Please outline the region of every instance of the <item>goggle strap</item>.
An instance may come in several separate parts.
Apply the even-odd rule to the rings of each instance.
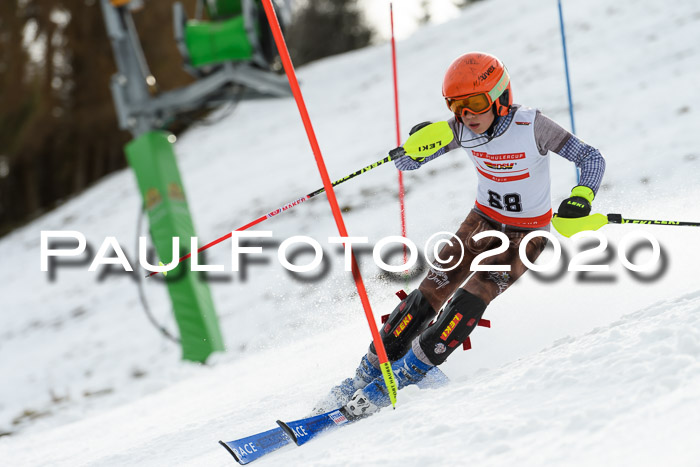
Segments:
[[[506,68],[504,66],[504,71],[501,77],[495,86],[488,93],[489,97],[491,98],[492,102],[496,102],[496,101],[503,93],[506,89],[509,84],[509,75]]]

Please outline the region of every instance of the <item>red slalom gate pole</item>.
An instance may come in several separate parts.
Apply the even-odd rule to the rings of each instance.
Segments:
[[[275,12],[271,0],[262,0],[263,6],[276,44],[306,131],[328,198],[339,233],[341,237],[348,237],[348,235],[327,169],[298,83],[292,61]],[[380,361],[380,365],[392,404],[395,408],[397,388],[391,366],[376,325],[362,277],[354,253],[351,252],[352,262],[352,272],[371,332],[374,344]]]
[[[401,146],[400,120],[399,113],[398,81],[397,74],[397,68],[396,51],[394,29],[393,3],[390,2],[391,43],[392,59],[393,79],[395,111],[397,146]],[[403,172],[399,170],[398,173],[399,195],[400,210],[401,232],[402,237],[406,237],[407,233],[405,210],[405,193],[403,177]],[[403,253],[404,265],[408,260],[406,244],[403,248]]]

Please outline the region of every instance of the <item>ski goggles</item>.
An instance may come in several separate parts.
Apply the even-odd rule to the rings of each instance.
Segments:
[[[455,99],[451,98],[446,98],[446,101],[449,108],[456,116],[465,117],[467,112],[474,114],[482,114],[488,111],[492,105],[493,102],[487,93],[480,93]]]
[[[482,92],[453,97],[445,98],[448,107],[456,116],[465,117],[467,112],[478,115],[487,112],[493,104],[503,93],[506,89],[509,83],[509,76],[505,67],[503,74],[495,86],[488,92]]]

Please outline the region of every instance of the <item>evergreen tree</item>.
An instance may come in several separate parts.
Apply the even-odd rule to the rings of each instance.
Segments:
[[[131,139],[130,133],[119,130],[110,90],[110,78],[117,70],[105,27],[99,0],[1,0],[0,5],[0,235],[53,207],[68,197],[79,192],[105,175],[127,165],[122,147]],[[298,9],[287,37],[296,65],[365,46],[373,39],[373,31],[366,25],[357,0],[314,0],[303,3]],[[172,0],[151,0],[145,2],[142,10],[133,15],[147,62],[162,91],[189,84],[192,79],[182,68],[182,60],[173,37],[172,24]],[[196,0],[181,0],[190,17],[194,16]]]
[[[117,71],[98,0],[2,0],[0,4],[0,235],[78,192],[105,175],[126,165],[123,147],[130,138],[129,133],[119,130],[109,86],[110,77]],[[141,42],[154,75],[158,78],[162,89],[174,88],[190,82],[190,77],[182,69],[172,32],[172,0],[146,2],[146,8],[134,15]],[[184,0],[185,7],[194,12],[194,0]]]
[[[364,47],[370,44],[375,34],[373,30],[366,22],[357,0],[313,0],[300,3],[294,14],[291,26],[286,34],[291,54],[295,65],[300,65],[314,60]]]

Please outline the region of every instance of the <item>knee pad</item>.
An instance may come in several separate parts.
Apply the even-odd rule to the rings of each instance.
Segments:
[[[412,292],[395,308],[382,328],[380,333],[389,361],[395,361],[402,357],[409,349],[414,338],[424,331],[436,313],[428,301],[418,289]],[[376,355],[376,350],[373,343],[370,346],[370,353]]]
[[[477,325],[487,306],[482,299],[460,288],[438,317],[436,322],[420,335],[419,344],[428,360],[435,365],[441,365],[455,349],[466,340],[469,335]]]

